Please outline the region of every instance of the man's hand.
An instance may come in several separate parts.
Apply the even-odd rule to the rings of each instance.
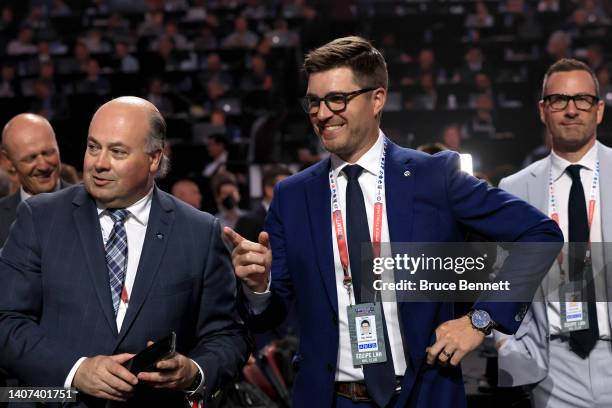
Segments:
[[[436,330],[436,341],[432,346],[427,348],[427,363],[431,365],[435,365],[436,359],[441,365],[445,366],[450,363],[453,366],[457,366],[466,354],[477,348],[481,344],[485,337],[484,333],[472,327],[470,320],[468,316],[464,316],[458,319],[448,321],[440,325]]]
[[[192,384],[199,371],[195,363],[190,359],[179,353],[174,353],[172,357],[158,362],[155,367],[159,372],[139,372],[138,379],[157,389],[175,390],[184,390]],[[150,346],[153,342],[149,341],[146,346]]]
[[[224,227],[224,235],[231,241],[235,248],[232,252],[232,261],[236,275],[240,280],[246,284],[248,288],[255,292],[264,292],[267,288],[269,280],[272,258],[272,253],[270,248],[269,237],[266,232],[260,232],[257,243],[247,240],[229,227]]]
[[[80,391],[95,397],[111,400],[120,401],[125,401],[132,395],[134,387],[138,382],[137,377],[124,367],[121,364],[133,357],[134,354],[125,353],[111,356],[103,356],[101,355],[84,359],[76,372],[73,381],[73,385]]]

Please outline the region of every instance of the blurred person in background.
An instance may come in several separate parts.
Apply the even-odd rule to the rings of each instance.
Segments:
[[[17,115],[7,122],[2,132],[2,153],[9,161],[19,177],[21,188],[16,192],[0,200],[0,248],[8,237],[10,227],[15,219],[18,205],[31,196],[55,191],[66,186],[60,179],[61,163],[59,149],[53,129],[50,124],[45,118],[37,115],[27,113]]]
[[[239,218],[235,226],[235,231],[247,239],[253,241],[257,241],[259,234],[263,229],[266,215],[273,197],[274,188],[278,182],[288,177],[292,174],[290,170],[284,166],[280,165],[272,165],[263,171],[262,186],[263,196],[261,201],[250,211]]]
[[[174,183],[171,190],[171,194],[177,198],[189,204],[197,209],[201,209],[202,195],[199,188],[197,184],[191,180],[187,179],[181,179]]]
[[[241,198],[238,183],[234,175],[226,171],[223,171],[216,174],[211,181],[214,198],[219,212],[215,215],[220,221],[222,228],[226,226],[232,228],[234,228],[239,218],[244,215],[244,211],[239,206]]]

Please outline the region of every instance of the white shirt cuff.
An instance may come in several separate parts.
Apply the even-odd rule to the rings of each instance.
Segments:
[[[199,365],[195,360],[191,360],[197,367],[201,376],[201,381],[198,385],[194,390],[185,390],[186,393],[188,398],[196,394],[202,396],[205,388],[205,376],[203,371]]]
[[[271,295],[272,295],[270,290],[271,278],[268,281],[268,286],[264,292],[256,292],[250,289],[247,285],[243,283],[241,284],[243,292],[248,302],[250,310],[252,314],[257,315],[263,312],[266,308],[270,302]]]
[[[87,357],[82,357],[77,360],[77,361],[72,368],[68,374],[64,383],[64,388],[68,388],[72,387],[72,383],[76,372],[82,363],[86,358]]]

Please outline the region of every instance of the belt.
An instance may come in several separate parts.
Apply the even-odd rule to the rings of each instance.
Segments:
[[[372,401],[367,391],[366,385],[364,383],[356,382],[335,382],[335,390],[336,394],[346,398],[350,399],[354,402],[370,402]],[[395,395],[399,394],[401,390],[401,381],[403,377],[397,377],[396,382],[396,386]]]
[[[570,336],[568,332],[567,334],[557,334],[551,335],[549,336],[549,340],[558,340],[562,342],[566,342],[570,340]],[[599,338],[598,341],[605,341],[609,342],[612,341],[611,339],[605,339]]]

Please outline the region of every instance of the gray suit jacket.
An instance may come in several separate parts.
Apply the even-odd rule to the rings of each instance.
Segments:
[[[534,301],[517,332],[512,337],[496,332],[496,340],[506,339],[506,343],[498,350],[498,385],[503,387],[524,385],[537,383],[547,376],[549,364],[549,328],[546,303],[541,301]],[[548,180],[551,164],[550,155],[515,174],[501,180],[499,187],[528,202],[546,214],[548,213]],[[612,242],[612,184],[608,178],[612,173],[612,149],[597,142],[601,179],[599,186],[600,190],[600,199],[602,235],[604,242]],[[607,298],[612,300],[612,272],[609,267],[606,271]],[[541,286],[536,294],[536,299],[543,299],[544,291]],[[612,301],[608,305],[609,315],[612,320]],[[612,254],[606,254],[606,265],[610,262],[609,258]]]

